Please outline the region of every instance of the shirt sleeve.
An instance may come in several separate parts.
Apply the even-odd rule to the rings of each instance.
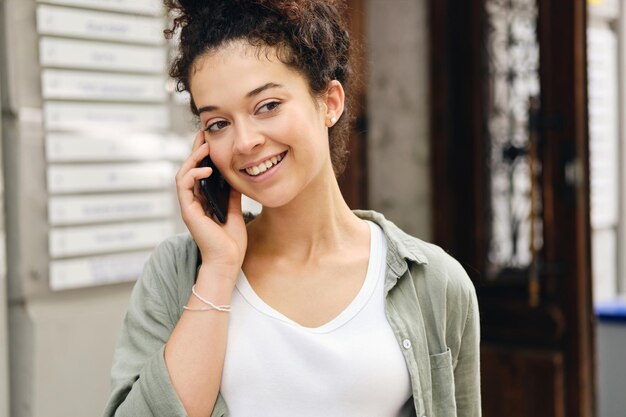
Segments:
[[[468,290],[469,294],[468,301],[468,311],[461,339],[458,358],[454,371],[455,387],[455,395],[457,407],[458,417],[481,417],[481,409],[480,372],[480,332],[479,315],[477,297],[473,287]]]
[[[111,393],[104,412],[104,417],[135,417],[166,416],[171,417],[186,416],[185,410],[172,386],[164,359],[164,351],[165,345],[175,325],[174,321],[166,307],[176,305],[175,301],[169,300],[165,297],[161,278],[168,275],[170,281],[177,277],[173,253],[164,253],[162,244],[153,254],[145,267],[132,292],[130,304],[123,323],[120,337],[115,350],[111,375]]]

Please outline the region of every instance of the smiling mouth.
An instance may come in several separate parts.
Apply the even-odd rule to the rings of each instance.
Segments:
[[[279,155],[273,157],[266,160],[255,166],[246,168],[247,169],[241,170],[253,177],[258,176],[274,167],[275,166],[281,163],[281,162],[287,154],[287,150]]]

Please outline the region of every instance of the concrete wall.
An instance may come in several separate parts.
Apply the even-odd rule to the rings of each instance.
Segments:
[[[369,160],[369,191],[371,207],[382,212],[407,232],[427,240],[431,237],[429,119],[428,9],[426,0],[367,0],[367,48],[369,72],[368,86]]]
[[[128,304],[130,284],[121,284],[102,288],[67,291],[48,298],[32,300],[26,303],[12,304],[10,310],[11,390],[11,417],[96,416],[101,415],[110,390],[110,371],[114,347],[118,338],[120,326]]]
[[[2,321],[0,325],[0,416],[9,403],[3,397],[3,377],[9,374],[10,410],[5,415],[13,417],[88,417],[101,415],[109,392],[111,361],[123,316],[126,311],[132,284],[128,283],[55,292],[51,291],[48,284],[47,194],[45,188],[44,132],[42,122],[38,36],[35,29],[36,8],[39,3],[34,0],[0,0],[3,12],[0,27],[2,95],[2,127],[3,173],[7,180],[2,201],[6,203],[6,221],[4,210],[0,218],[4,221],[9,242],[7,260],[8,300],[8,338],[3,333]],[[0,292],[0,319],[6,319],[2,309],[7,299],[3,286]],[[9,358],[9,373],[3,368],[2,355],[6,353],[8,343]],[[0,283],[5,284],[4,274],[0,271]],[[4,235],[0,225],[0,242]]]

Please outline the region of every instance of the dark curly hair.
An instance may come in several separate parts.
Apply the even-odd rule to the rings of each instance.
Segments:
[[[353,83],[350,58],[351,42],[343,19],[345,2],[341,0],[164,0],[173,20],[172,27],[164,31],[166,38],[170,39],[180,30],[180,40],[178,53],[171,64],[169,75],[177,81],[177,91],[189,91],[190,72],[197,58],[232,41],[245,40],[254,46],[274,48],[281,62],[305,76],[313,97],[323,94],[332,80],[338,80],[346,92],[347,101],[344,112],[339,120],[329,131],[329,144],[333,168],[336,176],[343,172],[346,162],[350,120],[350,91]],[[192,112],[197,116],[198,112],[192,97],[190,105]]]

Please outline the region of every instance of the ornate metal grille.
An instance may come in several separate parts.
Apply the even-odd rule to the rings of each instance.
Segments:
[[[539,46],[536,30],[538,14],[536,0],[486,0],[486,26],[485,31],[486,69],[485,86],[487,94],[486,113],[488,140],[489,179],[491,228],[488,255],[489,277],[496,277],[504,270],[526,270],[534,264],[536,250],[542,245],[541,232],[541,220],[539,214],[539,194],[535,180],[540,169],[532,155],[533,149],[529,124],[529,110],[532,102],[537,103],[540,88],[539,77]]]

